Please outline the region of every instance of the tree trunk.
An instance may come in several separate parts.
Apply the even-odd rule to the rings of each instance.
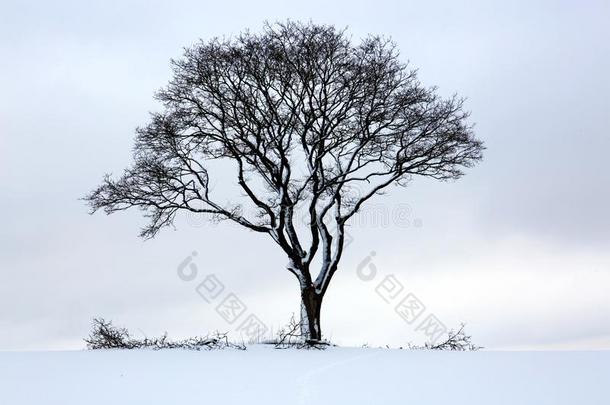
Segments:
[[[322,295],[316,293],[314,286],[302,289],[301,294],[301,336],[307,341],[314,342],[321,341],[322,335],[320,325],[320,312],[322,300]]]

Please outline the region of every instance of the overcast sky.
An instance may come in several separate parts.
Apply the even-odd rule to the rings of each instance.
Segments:
[[[128,327],[140,336],[166,332],[176,337],[237,329],[225,322],[195,291],[199,282],[212,273],[268,326],[278,329],[299,307],[296,279],[285,270],[286,259],[270,240],[227,223],[211,225],[197,217],[178,216],[174,229],[165,229],[155,240],[143,241],[137,236],[143,220],[139,212],[89,216],[81,199],[108,171],[117,174],[130,163],[134,128],[146,123],[148,112],[160,109],[151,95],[170,78],[169,60],[180,56],[182,47],[204,38],[260,29],[264,20],[297,19],[348,27],[355,41],[369,33],[390,35],[426,85],[437,85],[440,93],[465,95],[477,132],[488,148],[483,162],[454,184],[417,179],[407,189],[393,189],[349,229],[352,240],[324,301],[322,331],[335,342],[346,345],[423,343],[426,338],[415,322],[407,325],[374,289],[389,274],[427,306],[423,317],[433,314],[449,328],[465,322],[476,343],[489,348],[610,348],[610,172],[606,158],[610,149],[610,8],[607,1],[422,2],[377,0],[368,2],[176,1],[22,2],[2,1],[0,9],[0,350],[81,349],[92,317],[102,316]],[[193,252],[198,275],[194,281],[182,281],[176,269]],[[378,271],[374,281],[360,280],[357,269],[370,264]],[[232,181],[225,176],[211,181]]]

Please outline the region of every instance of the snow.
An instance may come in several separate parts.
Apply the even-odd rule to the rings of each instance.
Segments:
[[[610,404],[610,391],[607,386],[610,375],[610,351],[568,352],[509,352],[489,351],[467,352],[443,352],[353,348],[332,348],[325,350],[276,350],[271,347],[254,345],[245,351],[231,350],[207,351],[165,350],[33,352],[0,352],[0,405],[139,404],[310,404],[394,404],[511,405]]]

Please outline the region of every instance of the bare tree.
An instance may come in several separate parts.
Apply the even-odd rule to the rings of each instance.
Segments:
[[[322,301],[342,257],[346,225],[365,203],[393,184],[404,187],[416,175],[442,180],[457,179],[482,157],[483,143],[475,138],[461,99],[455,96],[447,99],[438,96],[435,89],[422,86],[413,70],[400,60],[394,43],[379,36],[371,36],[354,45],[345,32],[332,26],[288,22],[265,25],[261,34],[246,32],[236,37],[201,41],[186,50],[181,60],[172,60],[173,80],[155,96],[164,106],[164,112],[152,114],[149,125],[137,129],[133,166],[115,181],[108,174],[101,185],[86,197],[93,211],[103,209],[107,214],[133,207],[141,208],[150,221],[140,234],[146,238],[154,237],[161,228],[171,224],[179,210],[208,214],[214,218],[230,220],[252,231],[269,236],[288,255],[287,269],[298,279],[301,295],[301,322],[305,337],[313,342],[321,340],[320,313]],[[210,190],[210,169],[217,161],[232,162],[237,190],[229,203]],[[307,221],[301,226],[298,222],[304,215]]]

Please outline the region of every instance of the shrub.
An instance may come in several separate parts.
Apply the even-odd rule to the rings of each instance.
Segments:
[[[131,337],[127,329],[113,326],[112,322],[101,318],[94,318],[92,324],[92,330],[88,337],[84,339],[88,349],[92,350],[105,349],[126,349],[151,348],[155,350],[164,349],[212,350],[230,348],[242,350],[246,349],[245,345],[234,343],[229,341],[227,333],[216,332],[206,336],[198,336],[176,341],[170,340],[166,333],[160,337],[139,339]]]
[[[416,346],[409,343],[408,348],[412,349],[431,350],[465,351],[474,351],[484,348],[481,346],[474,345],[471,340],[471,336],[464,333],[465,324],[462,323],[457,331],[453,329],[447,332],[447,338],[438,344],[425,343],[424,346]]]

